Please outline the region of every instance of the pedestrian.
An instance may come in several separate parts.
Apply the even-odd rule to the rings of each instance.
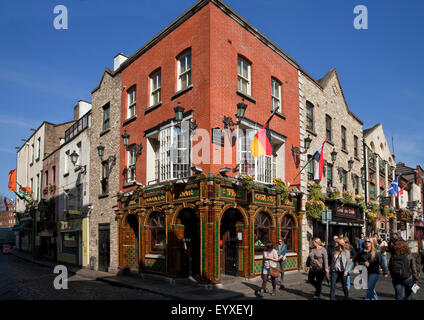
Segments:
[[[380,246],[380,250],[381,256],[386,267],[388,267],[387,260],[387,253],[388,245],[384,237],[382,237],[381,240]]]
[[[285,240],[281,238],[279,239],[279,243],[275,248],[277,252],[280,259],[279,261],[281,273],[280,278],[280,290],[284,288],[283,282],[284,278],[284,272],[285,264],[286,260],[287,246],[284,241]]]
[[[368,287],[365,300],[378,300],[378,297],[375,291],[375,287],[377,282],[379,278],[380,266],[383,270],[383,272],[385,279],[388,275],[388,271],[387,268],[384,264],[380,253],[376,249],[373,244],[373,240],[365,236],[363,245],[363,249],[358,255],[356,261],[357,264],[363,265],[367,268],[368,280]]]
[[[412,300],[413,295],[412,286],[418,283],[420,275],[419,271],[417,271],[416,262],[414,255],[411,252],[407,241],[401,240],[396,241],[394,248],[394,254],[390,260],[389,267],[390,274],[392,278],[392,281],[395,292],[395,296],[396,300],[403,300],[402,293],[404,288],[405,295],[404,300]]]
[[[360,241],[359,237],[355,237],[354,240],[354,246],[357,252],[360,252],[361,250]]]
[[[328,262],[328,256],[327,251],[319,238],[313,238],[313,244],[314,248],[311,250],[306,262],[306,269],[308,272],[308,282],[312,284],[315,289],[314,300],[318,300],[321,294],[322,288],[322,282],[325,276],[329,273]]]
[[[345,243],[343,239],[338,239],[336,242],[330,269],[331,279],[330,299],[335,301],[335,296],[336,284],[340,279],[344,293],[344,299],[347,300],[348,298],[347,280],[348,270],[350,262],[350,250],[349,246]]]
[[[328,249],[329,261],[331,261],[333,256],[333,252],[336,244],[336,240],[337,241],[339,237],[336,234],[335,236],[334,234],[333,239],[329,244]]]
[[[273,247],[272,241],[268,241],[265,246],[265,249],[263,253],[263,259],[262,280],[263,280],[262,284],[262,288],[259,290],[258,295],[262,297],[266,290],[266,286],[270,275],[271,279],[273,290],[271,295],[276,296],[276,279],[277,275],[273,272],[278,272],[277,263],[280,259],[277,252]]]
[[[388,251],[392,257],[393,253],[394,255],[394,246],[396,242],[399,238],[398,233],[394,232],[396,233],[393,233],[391,239],[389,240],[388,247]]]
[[[361,233],[360,235],[359,244],[359,252],[363,250],[364,234],[365,233]]]
[[[351,282],[351,277],[350,275],[352,270],[354,266],[354,262],[358,253],[357,249],[352,245],[350,245],[350,242],[348,237],[346,237],[345,236],[344,241],[346,244],[346,246],[349,246],[350,250],[350,261],[349,266],[347,272],[347,280],[346,278],[347,285],[347,289],[350,290]],[[357,239],[359,240],[360,239],[356,237],[356,239]]]

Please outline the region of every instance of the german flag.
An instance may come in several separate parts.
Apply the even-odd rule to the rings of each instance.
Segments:
[[[271,142],[271,135],[269,127],[269,123],[267,122],[261,129],[257,131],[250,145],[250,149],[252,156],[256,158],[256,157],[264,155],[270,155],[275,156],[275,153],[274,148]]]

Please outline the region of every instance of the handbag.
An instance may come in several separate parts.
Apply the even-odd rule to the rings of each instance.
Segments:
[[[271,277],[279,277],[281,273],[281,270],[279,268],[275,268],[270,266],[270,273]]]

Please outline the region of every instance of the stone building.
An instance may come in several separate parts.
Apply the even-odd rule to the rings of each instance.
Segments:
[[[5,202],[2,204],[0,204],[0,228],[11,228],[15,226],[15,212],[14,214],[15,209],[15,205],[8,199],[4,198],[0,195],[0,201]]]
[[[365,194],[365,199],[369,206],[371,211],[377,210],[377,221],[369,220],[367,222],[368,226],[367,233],[371,234],[375,232],[380,233],[388,233],[390,229],[390,219],[387,218],[388,213],[384,207],[391,209],[395,207],[395,198],[387,193],[387,191],[395,177],[395,171],[396,167],[395,158],[391,151],[384,132],[382,124],[380,123],[373,127],[364,130],[364,144],[365,166],[366,185]]]
[[[106,68],[98,87],[92,91],[92,107],[91,111],[92,119],[90,138],[90,191],[92,208],[90,215],[90,265],[97,270],[115,272],[118,268],[118,233],[115,213],[116,201],[116,196],[119,190],[119,184],[120,170],[119,166],[120,156],[120,131],[121,73],[115,72],[125,57],[120,54],[115,57],[114,70]]]
[[[324,166],[322,179],[320,183],[321,189],[325,197],[325,207],[333,211],[329,229],[329,240],[334,235],[344,235],[349,237],[351,241],[363,231],[364,224],[363,217],[363,210],[354,198],[363,195],[363,188],[361,184],[361,169],[363,165],[362,138],[362,121],[350,111],[344,96],[336,70],[332,69],[321,80],[315,80],[303,70],[299,71],[299,101],[300,123],[300,136],[301,150],[293,150],[293,156],[299,157],[299,169],[305,167],[301,174],[301,189],[304,193],[304,204],[308,199],[308,184],[314,183],[314,173],[318,168],[318,162],[314,160],[309,161],[314,153],[327,138],[324,148]],[[304,259],[309,250],[312,237],[319,237],[325,242],[326,236],[325,226],[320,219],[314,219],[308,216],[303,222],[303,243]],[[310,147],[306,149],[306,143],[310,139]]]
[[[88,219],[90,211],[90,194],[89,190],[90,176],[90,138],[91,116],[91,104],[80,100],[74,109],[74,116],[75,122],[70,128],[65,131],[64,139],[61,141],[59,165],[59,196],[57,232],[57,261],[85,267],[89,264],[89,223]]]

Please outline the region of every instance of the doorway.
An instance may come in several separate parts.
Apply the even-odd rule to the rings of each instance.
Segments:
[[[237,228],[237,224],[243,224],[244,220],[242,214],[238,210],[234,209],[230,209],[225,211],[221,219],[220,228],[220,268],[221,274],[237,276],[239,267],[238,264],[238,247],[242,239],[242,230]]]
[[[184,232],[183,230],[184,237],[182,240],[183,244],[182,253],[181,269],[180,273],[182,277],[187,277],[200,278],[200,221],[199,214],[195,210],[188,208],[182,210],[179,214],[177,219],[177,223],[183,226]]]
[[[99,224],[98,227],[98,236],[99,234],[98,243],[98,270],[101,271],[108,272],[110,261],[110,224]]]
[[[139,246],[138,242],[139,236],[139,225],[137,216],[133,214],[129,214],[125,219],[121,228],[121,251],[120,264],[121,268],[129,269],[134,271],[138,271],[139,266],[138,259],[138,250]]]

